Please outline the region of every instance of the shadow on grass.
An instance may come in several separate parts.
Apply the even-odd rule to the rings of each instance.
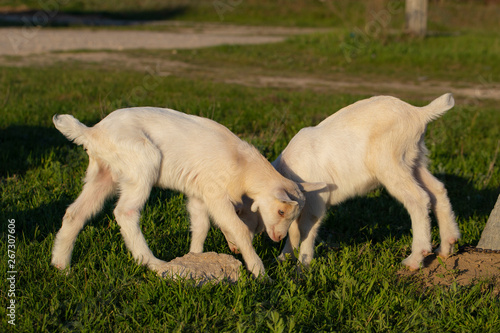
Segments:
[[[0,149],[2,153],[0,156],[0,177],[12,176],[18,174],[25,174],[26,171],[41,163],[42,157],[54,148],[76,146],[70,142],[54,128],[50,128],[39,126],[30,126],[14,125],[0,131]]]
[[[143,24],[152,21],[172,20],[180,16],[184,15],[189,8],[187,5],[176,5],[178,6],[163,7],[156,9],[139,10],[135,11],[130,10],[116,11],[96,11],[74,10],[59,10],[59,8],[36,9],[7,11],[0,12],[0,26],[31,26],[35,27],[44,26],[58,26],[62,27],[69,26],[123,26],[139,24]]]
[[[355,244],[368,241],[381,242],[390,237],[398,239],[405,235],[411,235],[411,220],[405,208],[384,189],[380,189],[368,196],[351,199],[337,206],[331,208],[323,225],[320,237],[330,246],[336,247],[340,244]],[[448,174],[435,175],[445,184],[455,214],[459,220],[465,221],[483,216],[489,216],[499,194],[500,189],[494,189],[476,190],[468,179]],[[430,213],[433,227],[438,225],[434,215]]]
[[[68,206],[75,201],[76,195],[63,194],[58,199],[46,204],[41,204],[35,208],[20,210],[2,210],[3,219],[14,219],[16,226],[16,237],[28,243],[35,242],[44,242],[48,238],[53,238],[62,225],[62,220]],[[141,216],[141,222],[146,217],[155,222],[148,222],[146,227],[143,222],[141,228],[150,246],[155,249],[160,259],[173,259],[178,252],[169,251],[168,240],[162,239],[167,234],[169,239],[176,240],[183,238],[189,238],[190,233],[187,222],[181,234],[178,226],[168,225],[173,221],[178,222],[180,213],[183,217],[186,213],[178,210],[172,211],[168,209],[158,209],[153,213],[148,213],[151,209],[143,209]],[[116,223],[113,211],[115,207],[118,196],[109,197],[101,211],[87,221],[82,231],[89,226],[101,231],[105,229],[114,228]],[[179,192],[154,188],[145,206],[153,207],[159,203],[163,205],[172,201],[178,201]],[[118,240],[124,244],[122,236],[118,234]],[[81,243],[82,236],[77,238],[77,244]],[[159,234],[155,234],[154,229],[163,231]],[[156,225],[153,229],[148,230],[152,223]],[[102,244],[108,249],[112,244]],[[78,257],[78,251],[75,251],[75,261]],[[171,227],[171,230],[164,230]],[[79,250],[86,251],[84,248]]]

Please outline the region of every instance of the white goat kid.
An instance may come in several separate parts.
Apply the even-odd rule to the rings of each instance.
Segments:
[[[164,262],[156,258],[149,249],[140,229],[140,212],[148,197],[153,186],[177,190],[186,194],[188,198],[187,208],[190,215],[192,236],[190,252],[201,253],[210,225],[209,215],[241,252],[247,267],[254,275],[264,274],[264,266],[252,246],[252,233],[236,214],[235,207],[243,202],[241,198],[245,195],[253,200],[251,211],[259,211],[268,234],[276,242],[285,237],[291,222],[297,218],[304,204],[304,196],[296,183],[281,176],[263,156],[252,146],[241,140],[225,127],[211,120],[168,109],[144,107],[116,110],[93,127],[87,127],[70,115],[54,116],[53,121],[57,129],[76,144],[84,146],[89,156],[89,164],[82,193],[67,210],[53,247],[52,264],[60,269],[69,268],[73,248],[77,236],[87,220],[101,209],[106,199],[117,191],[119,198],[114,213],[126,244],[136,260],[159,273]]]
[[[461,237],[445,187],[427,169],[427,150],[424,143],[424,136],[427,124],[454,106],[453,94],[444,94],[425,107],[414,107],[394,97],[380,96],[359,101],[338,111],[315,127],[304,128],[293,138],[283,152],[272,164],[284,176],[297,182],[324,182],[329,184],[329,190],[306,193],[306,203],[300,216],[290,227],[287,241],[280,259],[284,259],[287,253],[293,255],[293,250],[298,248],[300,243],[299,261],[308,266],[313,257],[315,240],[320,223],[328,207],[339,203],[351,197],[364,194],[380,185],[384,185],[389,192],[405,206],[411,218],[413,233],[412,254],[402,262],[411,269],[418,269],[426,254],[432,251],[431,242],[431,226],[428,207],[432,207],[439,224],[441,243],[437,253],[442,256],[447,256],[453,252],[452,245]]]

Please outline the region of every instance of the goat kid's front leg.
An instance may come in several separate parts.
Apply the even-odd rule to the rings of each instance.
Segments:
[[[202,253],[204,244],[205,241],[210,228],[210,222],[208,213],[208,209],[204,202],[200,199],[191,196],[188,200],[187,207],[190,217],[191,231],[192,235],[190,247],[190,253]]]
[[[317,232],[320,226],[320,223],[313,223],[310,229],[307,236],[301,244],[300,248],[299,257],[299,262],[306,267],[310,265],[314,255],[315,240],[317,235]]]
[[[281,255],[280,254],[280,259],[285,258],[289,253],[293,259],[295,256],[294,250],[300,249],[298,259],[300,263],[306,267],[309,266],[314,256],[314,252],[315,242],[319,228],[326,211],[327,207],[325,203],[325,199],[318,195],[309,195],[306,200],[306,204],[297,220],[293,222],[289,230],[289,236]]]
[[[254,277],[265,274],[264,265],[252,245],[252,238],[248,228],[244,222],[239,218],[235,211],[233,204],[229,201],[222,199],[214,201],[218,202],[209,208],[210,214],[213,218],[215,222],[220,228],[226,236],[229,239],[234,242],[235,246],[240,252],[245,262],[247,269],[252,273]]]
[[[298,223],[299,220],[294,220],[290,226],[288,232],[288,236],[286,240],[285,245],[281,253],[278,257],[278,260],[282,262],[288,259],[288,258],[292,259],[296,259],[294,251],[299,249],[300,244],[301,236]]]

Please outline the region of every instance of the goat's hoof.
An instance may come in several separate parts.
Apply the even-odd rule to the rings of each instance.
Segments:
[[[455,245],[460,237],[450,237],[449,239],[448,237],[448,242],[444,241],[442,241],[438,248],[433,252],[438,256],[438,257],[446,259],[447,258],[454,254]]]
[[[405,265],[403,266],[410,271],[415,272],[413,271],[418,271],[420,268],[420,264],[419,266],[415,266]]]
[[[61,260],[52,260],[50,264],[59,270],[62,271],[69,270],[70,266],[69,264],[65,263]]]
[[[438,257],[445,259],[453,255],[454,251],[454,243],[446,244],[446,245],[444,248],[442,243],[434,252]]]
[[[405,267],[411,271],[415,271],[420,269],[421,265],[421,263],[417,261],[412,258],[408,257],[402,261],[402,263]]]
[[[70,266],[63,267],[63,266],[55,264],[52,264],[59,272],[65,275],[69,275],[71,270],[70,267]]]
[[[277,261],[281,263],[282,262],[289,260],[291,260],[293,258],[292,254],[288,253],[282,253],[277,257]]]

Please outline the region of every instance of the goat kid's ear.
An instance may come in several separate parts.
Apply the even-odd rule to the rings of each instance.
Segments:
[[[297,183],[301,192],[310,192],[322,190],[327,188],[327,184],[323,182],[317,182],[313,183],[307,182],[303,182],[301,183]]]
[[[258,210],[259,206],[257,203],[257,201],[254,201],[252,205],[251,206],[251,211],[255,213]]]
[[[295,206],[299,203],[291,199],[290,198],[286,192],[287,191],[281,190],[280,190],[275,194],[275,198],[285,204],[292,205],[290,206]]]

